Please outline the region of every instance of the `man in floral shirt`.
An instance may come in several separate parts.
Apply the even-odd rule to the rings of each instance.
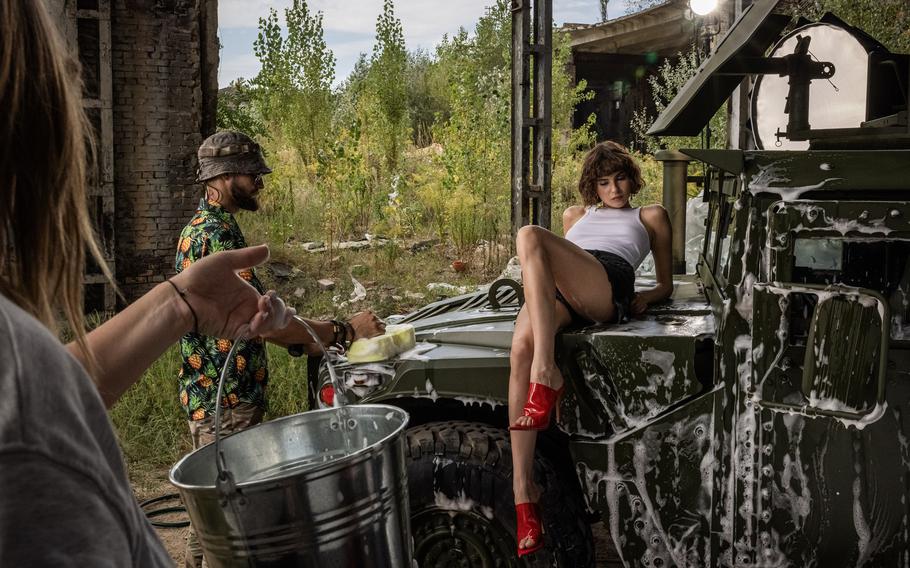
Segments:
[[[227,363],[227,372],[222,395],[221,432],[227,434],[261,423],[265,412],[268,375],[265,344],[261,337],[240,341],[230,362],[227,357],[233,345],[232,339],[212,337],[189,332],[180,341],[182,364],[179,374],[179,398],[188,418],[194,449],[213,442],[218,378]],[[194,216],[181,232],[176,259],[176,269],[178,273],[197,260],[219,251],[243,248],[248,245],[233,214],[240,210],[257,211],[259,192],[264,188],[263,175],[271,172],[264,160],[259,146],[248,136],[240,132],[222,131],[207,138],[198,149],[199,181],[205,185],[205,193]],[[366,311],[355,315],[349,322],[308,321],[325,344],[345,344],[357,338],[377,335],[384,330],[384,325],[372,312]],[[292,322],[290,326],[269,336],[267,340],[285,346],[294,346],[297,352],[317,353],[313,340],[302,326]],[[186,567],[203,566],[202,552],[191,528],[187,542]],[[252,268],[239,274],[261,293],[265,291]]]
[[[206,191],[193,218],[181,232],[176,259],[176,269],[178,273],[200,258],[224,250],[244,248],[247,244],[233,213],[240,209],[254,211],[258,209],[257,195],[263,187],[262,175],[272,172],[265,163],[258,145],[246,135],[238,132],[219,132],[207,139],[199,149],[199,178],[206,186]],[[233,343],[230,339],[205,336],[197,333],[188,333],[180,342],[183,364],[179,372],[180,400],[190,422],[195,446],[210,442],[212,420],[216,410],[217,381]],[[262,338],[255,338],[238,345],[228,369],[223,391],[225,423],[241,420],[240,428],[261,422],[265,407],[264,391],[268,376],[265,348]],[[251,268],[240,274],[261,293],[265,291]],[[200,433],[198,426],[207,426]]]
[[[233,343],[230,339],[217,338],[189,332],[181,341],[182,367],[180,371],[180,401],[190,421],[198,421],[215,415],[215,400],[217,381]],[[181,233],[176,258],[176,271],[181,271],[200,258],[219,251],[243,248],[248,246],[234,216],[216,201],[203,198],[194,217]],[[247,341],[241,341],[234,354],[225,379],[224,394],[227,408],[236,408],[240,403],[252,405],[260,409],[265,407],[264,386],[268,376],[262,337]],[[252,269],[241,272],[241,276],[261,293],[265,293],[263,287]]]

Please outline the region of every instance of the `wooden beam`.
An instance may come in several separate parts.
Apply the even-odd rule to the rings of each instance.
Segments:
[[[684,49],[691,43],[694,33],[688,21],[670,23],[633,33],[629,33],[580,48],[576,48],[576,52],[593,53],[627,53],[631,54],[654,51],[660,53],[664,50],[669,49],[671,54]]]

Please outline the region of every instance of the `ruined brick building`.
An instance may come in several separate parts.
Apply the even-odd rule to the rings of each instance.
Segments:
[[[96,134],[98,168],[90,187],[90,207],[108,260],[128,302],[172,274],[175,246],[180,230],[194,212],[200,193],[195,181],[196,164],[195,151],[203,138],[215,130],[218,61],[217,0],[45,0],[74,54],[78,54],[84,82],[83,100]],[[86,310],[113,310],[118,300],[96,267],[89,265],[86,274]]]

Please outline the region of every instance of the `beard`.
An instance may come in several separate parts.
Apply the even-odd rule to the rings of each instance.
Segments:
[[[247,194],[241,191],[233,184],[231,187],[231,195],[234,202],[239,209],[255,212],[259,209],[259,204],[258,200],[255,196]]]

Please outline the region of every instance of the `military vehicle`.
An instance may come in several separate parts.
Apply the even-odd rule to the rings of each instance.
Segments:
[[[696,274],[677,278],[672,300],[627,323],[568,330],[557,336],[558,361],[567,383],[559,423],[541,435],[535,465],[536,480],[542,487],[546,549],[520,560],[516,557],[506,408],[511,334],[522,296],[519,284],[509,280],[495,282],[489,290],[433,303],[400,320],[415,325],[419,347],[389,361],[338,367],[339,385],[331,385],[324,364],[313,387],[319,406],[343,395],[348,403],[379,402],[400,406],[410,412],[409,451],[410,500],[415,557],[420,566],[582,566],[594,564],[591,524],[602,519],[616,547],[616,559],[629,566],[906,566],[910,561],[910,197],[909,56],[890,53],[870,38],[830,16],[812,24],[776,13],[776,0],[759,0],[749,7],[651,129],[654,134],[695,135],[746,76],[755,79],[751,121],[758,147],[753,150],[685,150],[687,156],[707,164],[704,199],[710,208]],[[852,102],[842,108],[835,93],[851,91]],[[842,54],[860,49],[860,63],[850,64]]]

